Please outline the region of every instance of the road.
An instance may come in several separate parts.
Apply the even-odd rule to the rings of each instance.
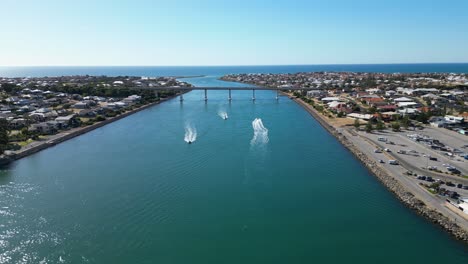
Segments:
[[[404,174],[408,169],[398,165],[391,165],[387,163],[383,164],[377,164],[382,168],[390,175],[391,175],[404,186],[417,198],[424,202],[427,206],[440,212],[451,219],[455,220],[460,226],[466,230],[468,230],[468,222],[462,217],[449,209],[445,205],[445,199],[432,194],[422,187],[415,178],[404,175]],[[341,132],[358,148],[369,157],[375,159],[375,160],[382,159],[382,155],[386,155],[390,159],[394,159],[394,157],[388,153],[374,153],[375,147],[372,141],[365,140],[363,137],[346,129],[343,129]]]

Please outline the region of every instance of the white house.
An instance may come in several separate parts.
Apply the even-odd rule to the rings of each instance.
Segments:
[[[404,97],[399,97],[401,98],[396,98],[392,100],[397,103],[402,102],[413,102],[414,100],[410,98]]]

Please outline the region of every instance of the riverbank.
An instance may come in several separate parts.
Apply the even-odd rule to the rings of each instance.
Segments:
[[[443,214],[438,210],[432,208],[427,205],[427,201],[423,200],[421,195],[415,195],[415,189],[408,186],[398,179],[399,175],[393,174],[383,168],[367,155],[359,145],[355,144],[348,139],[351,135],[344,129],[340,129],[331,125],[326,119],[312,107],[300,99],[291,96],[290,94],[284,93],[285,95],[289,96],[297,103],[301,106],[311,115],[331,134],[341,142],[344,147],[345,147],[365,165],[374,176],[388,189],[402,202],[408,207],[412,209],[420,215],[434,223],[437,224],[456,238],[468,244],[468,230],[458,225],[455,221]]]
[[[61,132],[55,135],[53,135],[42,141],[33,142],[29,145],[28,145],[17,151],[13,151],[8,155],[4,155],[0,159],[0,166],[6,166],[15,161],[33,154],[68,140],[109,124],[151,107],[172,99],[182,94],[189,92],[190,91],[183,91],[176,95],[168,97],[163,100],[158,101],[147,104],[140,107],[121,114],[93,124],[85,127],[80,127]]]

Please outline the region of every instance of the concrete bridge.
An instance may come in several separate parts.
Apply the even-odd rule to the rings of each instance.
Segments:
[[[276,91],[276,100],[280,99],[279,98],[279,92],[283,90],[303,91],[304,90],[315,90],[318,88],[302,88],[294,87],[284,88],[268,87],[252,86],[250,87],[246,86],[244,87],[139,87],[134,89],[153,90],[155,91],[162,90],[186,91],[191,90],[204,90],[204,98],[206,102],[208,99],[208,90],[218,90],[216,91],[224,90],[228,91],[228,100],[232,100],[231,91],[234,90],[245,90],[252,91],[252,100],[255,100],[255,90],[265,90]],[[180,96],[180,101],[183,101],[183,93]]]

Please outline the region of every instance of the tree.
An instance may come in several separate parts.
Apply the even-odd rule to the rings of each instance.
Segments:
[[[400,123],[398,122],[394,122],[393,121],[392,126],[393,131],[400,131]]]
[[[367,133],[368,133],[372,132],[373,128],[372,124],[369,120],[369,123],[368,121],[365,128]]]
[[[1,87],[5,92],[10,93],[18,87],[14,84],[7,83],[3,83],[2,82]]]
[[[357,129],[359,129],[360,125],[360,123],[359,119],[355,119],[354,123],[354,127]]]
[[[401,123],[401,125],[406,129],[408,128],[411,122],[409,119],[410,118],[406,115],[402,118]]]
[[[368,113],[371,114],[375,114],[377,110],[377,108],[373,106],[369,108],[368,109]]]
[[[380,119],[377,121],[376,128],[379,132],[380,131],[384,130],[385,126],[384,127],[384,122]]]
[[[9,138],[8,133],[9,135],[9,130],[8,121],[5,119],[0,119],[0,154],[4,154],[3,153],[7,148],[9,140]]]

